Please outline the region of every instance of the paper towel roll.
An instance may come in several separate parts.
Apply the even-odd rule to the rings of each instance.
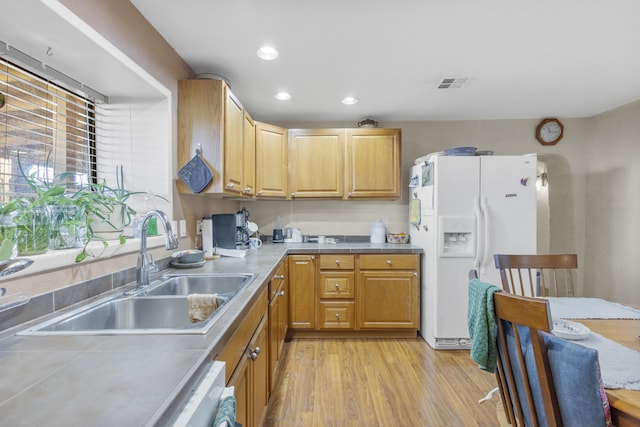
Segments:
[[[202,248],[204,252],[205,250],[205,255],[211,255],[214,253],[213,248],[213,235],[212,222],[211,218],[203,218],[202,223]]]

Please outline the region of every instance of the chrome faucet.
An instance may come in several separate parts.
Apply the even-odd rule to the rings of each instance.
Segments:
[[[167,250],[176,249],[178,246],[178,241],[173,231],[169,221],[165,213],[159,210],[150,210],[145,216],[141,225],[141,236],[140,251],[138,257],[136,272],[136,287],[139,288],[149,285],[150,281],[150,276],[152,272],[157,272],[158,269],[153,260],[152,254],[147,254],[147,229],[150,218],[154,216],[158,218],[164,227],[165,247]]]

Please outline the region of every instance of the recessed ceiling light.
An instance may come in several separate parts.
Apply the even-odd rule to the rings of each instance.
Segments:
[[[264,60],[274,60],[279,57],[279,53],[275,48],[268,46],[264,46],[259,49],[256,53],[258,57]]]
[[[351,105],[356,104],[359,100],[358,98],[354,97],[345,97],[342,101],[343,104],[347,105]]]
[[[285,92],[279,92],[274,95],[275,98],[279,100],[287,100],[291,99],[291,95],[289,93]]]

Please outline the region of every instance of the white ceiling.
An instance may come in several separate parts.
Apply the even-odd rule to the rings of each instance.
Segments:
[[[269,121],[358,121],[369,116],[379,121],[541,118],[546,117],[587,117],[640,99],[640,2],[636,0],[483,0],[268,0],[130,0],[197,73],[215,73],[229,78],[233,91],[255,119]],[[271,63],[258,59],[255,52],[264,43],[279,49],[280,57]],[[451,77],[467,77],[470,81],[461,89],[437,89],[440,80]],[[278,91],[290,91],[292,99],[285,102],[275,100],[273,96]],[[360,103],[346,107],[339,101],[349,95],[359,97]]]

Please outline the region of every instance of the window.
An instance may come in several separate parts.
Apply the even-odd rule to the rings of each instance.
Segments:
[[[55,176],[63,172],[75,172],[74,179],[67,184],[72,188],[79,188],[95,179],[95,103],[77,95],[18,66],[0,58],[0,93],[4,98],[4,104],[0,108],[0,202],[5,202],[19,195],[29,195],[32,191],[21,176],[18,164],[18,155],[23,169],[27,174],[36,174],[40,179],[50,180]]]

